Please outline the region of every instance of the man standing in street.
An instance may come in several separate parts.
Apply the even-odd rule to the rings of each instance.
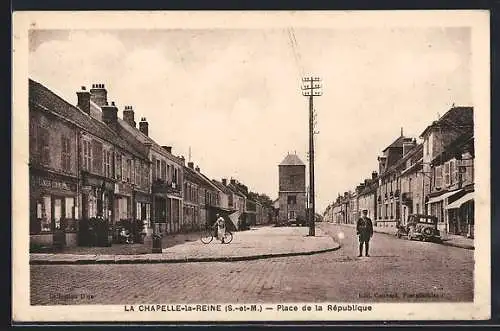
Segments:
[[[357,234],[359,238],[359,253],[358,257],[362,257],[363,246],[365,246],[365,256],[369,257],[369,242],[373,234],[373,225],[371,219],[367,215],[368,212],[365,208],[362,212],[362,217],[358,220],[356,230],[357,228]]]

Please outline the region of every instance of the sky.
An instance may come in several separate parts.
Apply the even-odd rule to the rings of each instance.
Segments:
[[[306,164],[308,147],[308,99],[301,94],[301,78],[306,75],[321,76],[323,95],[314,99],[317,118],[315,144],[316,211],[320,212],[340,194],[353,188],[378,169],[377,158],[383,149],[399,136],[402,128],[405,136],[418,137],[428,124],[446,112],[453,105],[472,105],[471,86],[471,37],[469,28],[393,28],[321,29],[294,28],[290,29],[237,29],[93,30],[35,30],[30,33],[29,75],[71,103],[76,104],[76,91],[83,86],[90,88],[93,83],[104,83],[108,91],[108,100],[116,102],[121,117],[124,105],[133,105],[137,123],[142,116],[148,119],[150,136],[160,144],[173,146],[173,154],[188,156],[191,149],[191,159],[210,179],[236,178],[254,191],[267,194],[273,199],[278,197],[278,165],[288,153],[296,153]]]

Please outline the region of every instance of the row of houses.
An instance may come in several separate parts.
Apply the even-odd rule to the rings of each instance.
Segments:
[[[473,107],[453,107],[425,128],[419,136],[420,142],[415,138],[404,136],[402,130],[400,136],[382,151],[382,155],[378,157],[378,171],[373,171],[371,176],[351,190],[339,195],[327,208],[324,215],[328,222],[355,224],[363,208],[367,210],[376,227],[394,227],[398,224],[406,224],[409,214],[424,214],[437,216],[439,230],[444,234],[453,234],[474,237],[474,142]]]
[[[238,220],[235,229],[247,225],[268,223],[273,215],[272,202],[263,195],[250,192],[246,186],[234,179],[217,181],[203,174],[199,166],[181,156],[174,155],[171,146],[160,145],[150,137],[148,120],[143,117],[136,124],[133,106],[124,106],[122,119],[118,115],[118,108],[114,101],[109,102],[105,84],[93,84],[89,91],[84,86],[77,93],[77,105],[72,105],[41,84],[29,79],[29,138],[30,212],[30,243],[40,245],[62,244],[69,246],[78,245],[79,220],[97,218],[107,221],[110,226],[122,221],[142,221],[144,232],[151,234],[154,224],[158,224],[162,233],[177,233],[195,230],[215,220],[216,213],[236,214]]]

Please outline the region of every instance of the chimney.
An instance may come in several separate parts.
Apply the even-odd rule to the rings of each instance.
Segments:
[[[118,115],[118,108],[116,107],[114,102],[112,102],[111,106],[107,105],[101,107],[102,111],[102,118],[103,122],[107,124],[108,126],[113,125],[117,123]]]
[[[192,162],[188,162],[188,168],[193,169],[194,167],[194,163]]]
[[[369,179],[365,179],[364,182],[363,186],[364,184],[365,188],[368,184]]]
[[[373,171],[372,174],[372,180],[375,180],[377,178],[378,174],[376,171]]]
[[[196,166],[195,170],[198,172],[200,172],[200,170],[199,166]]]
[[[123,113],[123,120],[125,121],[131,126],[135,128],[136,127],[136,123],[134,119],[134,111],[132,106],[125,106]]]
[[[92,101],[100,107],[106,106],[107,104],[107,91],[104,84],[92,84],[92,88],[90,91],[91,97],[91,101]]]
[[[185,159],[184,156],[180,156],[179,158],[184,166],[185,163]]]
[[[233,185],[236,185],[236,180],[234,179],[230,179],[230,183]]]
[[[168,153],[172,153],[172,146],[162,146],[162,148],[166,150]]]
[[[91,92],[87,91],[85,86],[81,86],[81,91],[76,92],[78,100],[77,107],[87,114],[90,114],[90,108]]]
[[[142,117],[140,122],[139,123],[139,128],[140,132],[147,136],[148,136],[148,123],[145,117]]]
[[[222,178],[222,184],[225,186],[227,186],[227,179],[226,178]]]

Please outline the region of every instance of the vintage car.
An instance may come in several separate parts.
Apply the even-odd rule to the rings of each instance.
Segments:
[[[441,242],[440,232],[437,227],[437,217],[430,215],[417,214],[413,214],[408,217],[408,221],[406,225],[399,225],[396,234],[398,238],[405,237],[410,240],[415,239],[422,241],[426,241]]]

